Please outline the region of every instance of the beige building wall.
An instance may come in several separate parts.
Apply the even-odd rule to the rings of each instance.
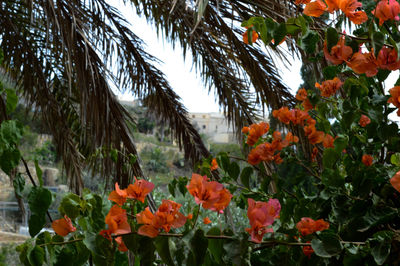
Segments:
[[[225,118],[222,113],[189,113],[190,117],[193,124],[198,128],[199,132],[208,136],[210,140],[216,143],[228,143],[234,141],[234,134],[232,126],[230,126],[228,122]]]

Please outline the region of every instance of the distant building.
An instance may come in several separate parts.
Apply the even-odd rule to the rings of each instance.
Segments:
[[[225,143],[236,142],[235,138],[235,134],[232,126],[230,126],[226,118],[220,113],[189,113],[190,118],[194,126],[198,129],[200,133],[207,135],[210,139],[212,141],[216,143]]]

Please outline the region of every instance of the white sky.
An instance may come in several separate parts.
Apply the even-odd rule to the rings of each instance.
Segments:
[[[178,44],[174,50],[170,44],[161,38],[157,38],[156,32],[153,26],[148,24],[144,18],[138,17],[131,7],[126,7],[118,0],[110,0],[109,2],[120,10],[125,17],[132,25],[131,30],[146,43],[147,47],[146,51],[159,59],[164,63],[158,66],[160,70],[164,72],[171,86],[182,99],[183,103],[190,112],[219,112],[219,107],[215,99],[213,89],[208,95],[208,89],[205,88],[200,77],[195,72],[194,67],[192,70],[192,59],[189,51],[186,56],[186,60],[184,60],[181,49]],[[295,92],[302,82],[300,75],[301,61],[295,60],[290,70],[285,69],[281,67],[285,83]],[[135,98],[129,92],[122,95],[118,93],[119,97],[123,100],[131,100]]]
[[[183,103],[190,112],[219,112],[219,107],[214,96],[213,90],[208,95],[208,91],[202,83],[201,79],[192,67],[192,59],[189,50],[184,61],[180,46],[177,44],[174,51],[171,44],[165,41],[161,38],[158,38],[154,27],[148,24],[146,20],[136,15],[136,12],[129,6],[124,6],[120,0],[109,0],[108,2],[118,8],[131,25],[131,30],[145,42],[148,53],[160,59],[163,63],[157,66],[166,76],[171,86],[182,99]],[[301,62],[297,59],[293,59],[290,68],[286,68],[276,60],[284,82],[291,90],[294,95],[302,82],[300,74]],[[388,95],[388,90],[393,87],[399,75],[399,71],[393,71],[385,83],[385,91]],[[121,100],[132,100],[135,98],[129,93],[122,94],[117,93]],[[400,120],[394,111],[389,117],[393,120]]]

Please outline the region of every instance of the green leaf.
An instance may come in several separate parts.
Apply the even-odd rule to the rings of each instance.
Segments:
[[[391,154],[391,158],[390,160],[392,164],[396,166],[400,166],[400,153],[396,153],[392,155]]]
[[[0,168],[8,175],[10,175],[11,171],[17,167],[19,163],[21,158],[21,154],[20,151],[16,148],[14,149],[8,149],[4,150],[0,157]]]
[[[17,196],[21,197],[23,196],[22,193],[24,189],[25,183],[25,179],[19,172],[16,177],[13,180],[13,185],[15,192]]]
[[[347,146],[348,142],[348,136],[338,135],[334,142],[334,148],[336,152],[340,154]]]
[[[330,80],[336,77],[340,71],[338,67],[339,66],[335,66],[331,65],[333,66],[328,66],[323,69],[323,73],[324,77],[326,80]]]
[[[253,172],[253,168],[251,167],[245,167],[242,171],[240,178],[241,183],[245,186],[245,187],[250,188],[250,178]]]
[[[235,162],[232,162],[229,167],[228,172],[230,176],[233,180],[237,180],[238,176],[239,178],[240,169],[239,165]]]
[[[222,259],[224,252],[223,246],[224,242],[222,239],[209,239],[208,242],[208,249],[216,263],[219,265],[223,264]],[[221,233],[219,228],[217,227],[212,227],[207,233],[207,235],[220,235]]]
[[[8,121],[3,121],[1,124],[0,130],[0,134],[4,141],[5,141],[10,145],[14,145],[18,144],[23,134],[23,129],[21,124],[15,120],[6,120]]]
[[[222,166],[222,169],[226,172],[228,172],[229,171],[230,163],[229,159],[226,153],[222,153],[219,158],[219,160],[218,165]]]
[[[331,232],[322,232],[319,236],[311,241],[311,245],[316,255],[321,257],[328,258],[340,254],[343,248],[343,247],[337,235]]]
[[[40,214],[33,213],[30,217],[28,223],[29,228],[29,232],[31,236],[32,237],[36,236],[40,231],[42,229],[46,222],[45,215],[44,213],[38,213]]]
[[[286,23],[280,23],[276,29],[275,30],[273,34],[274,42],[274,47],[278,46],[285,37],[287,33],[286,28]]]
[[[7,98],[6,103],[6,110],[8,114],[14,111],[16,107],[18,102],[18,98],[14,89],[6,89]]]
[[[155,254],[156,247],[154,246],[153,239],[152,239],[148,237],[141,237],[139,241],[138,254],[140,255],[141,259],[140,258],[141,265],[152,265],[155,259],[156,259]]]
[[[344,184],[345,179],[341,176],[338,169],[324,169],[321,176],[322,180],[323,181],[321,182],[327,186],[342,187]]]
[[[40,186],[42,187],[43,186],[43,182],[42,173],[43,173],[39,165],[37,160],[34,161],[35,166],[36,174],[38,178]]]
[[[43,265],[45,254],[44,250],[40,247],[39,246],[35,246],[28,256],[28,259],[30,263],[34,266],[39,266]]]
[[[178,180],[178,188],[180,192],[184,197],[186,193],[188,191],[186,187],[187,183],[188,183],[188,179],[185,177],[180,177]]]
[[[195,232],[195,233],[193,237],[189,241],[191,249],[194,255],[195,261],[195,265],[202,265],[205,257],[208,246],[208,240],[204,235],[204,234],[203,230],[199,229]]]
[[[72,193],[67,193],[64,197],[61,202],[59,208],[60,213],[62,214],[66,214],[70,219],[74,219],[79,216],[81,209],[81,202],[82,202],[81,198],[77,195]]]
[[[339,36],[337,30],[331,27],[330,26],[327,30],[325,36],[326,34],[327,48],[329,52],[331,52],[331,48],[337,44],[339,40]]]
[[[154,244],[156,248],[157,252],[163,261],[163,263],[164,263],[170,266],[173,265],[175,265],[172,258],[170,248],[170,241],[173,241],[168,237],[164,237],[160,236],[162,237],[158,237],[154,240]]]
[[[372,46],[374,50],[374,53],[376,57],[378,56],[379,52],[383,46],[384,45],[385,37],[383,33],[379,32],[375,31],[377,32],[373,32],[372,37],[371,35]]]
[[[375,262],[379,265],[383,265],[387,258],[390,253],[391,248],[391,244],[393,236],[393,232],[391,231],[381,231],[376,233],[375,233],[372,240],[370,240],[371,253],[374,258]]]
[[[28,202],[31,212],[35,214],[45,214],[48,209],[49,208],[52,201],[52,196],[51,192],[47,189],[42,187],[33,187],[30,192],[28,196]]]
[[[311,54],[315,52],[317,43],[318,43],[319,39],[318,33],[314,31],[308,31],[303,37],[301,40],[301,44],[300,46],[307,54]]]
[[[324,168],[332,168],[335,164],[338,159],[339,159],[340,155],[341,154],[335,151],[335,150],[331,148],[328,148],[324,150],[323,155],[323,162]]]

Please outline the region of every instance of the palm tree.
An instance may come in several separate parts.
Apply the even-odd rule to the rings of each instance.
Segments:
[[[128,125],[133,122],[126,111],[119,103],[111,89],[112,83],[122,90],[128,90],[143,101],[148,110],[170,125],[173,135],[185,153],[186,158],[194,162],[209,154],[198,133],[189,120],[187,111],[163,74],[153,64],[158,60],[145,51],[141,39],[130,30],[126,19],[104,0],[8,0],[0,2],[0,49],[5,53],[2,67],[17,82],[20,94],[42,115],[52,133],[58,152],[62,158],[72,189],[79,193],[83,186],[81,177],[82,169],[89,165],[106,176],[114,175],[114,180],[126,186],[133,176],[144,176],[138,160],[131,160],[137,153]],[[180,43],[184,54],[191,52],[197,69],[210,90],[214,88],[220,105],[228,119],[238,128],[251,122],[259,113],[256,107],[278,108],[293,102],[293,97],[281,79],[271,57],[271,52],[286,60],[287,56],[279,48],[263,53],[259,46],[245,45],[241,39],[242,29],[238,26],[241,21],[253,16],[268,16],[280,22],[297,11],[292,2],[269,0],[243,0],[233,1],[223,0],[197,1],[197,8],[184,0],[124,0],[126,4],[155,24],[162,36],[172,43]],[[106,155],[112,151],[117,151],[117,159]],[[293,54],[296,48],[289,43],[289,47]]]

